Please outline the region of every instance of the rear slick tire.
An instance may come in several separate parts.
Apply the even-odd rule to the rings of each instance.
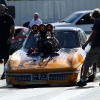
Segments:
[[[93,66],[93,73],[90,77],[89,75],[88,82],[94,82],[96,75],[96,63],[94,63]]]

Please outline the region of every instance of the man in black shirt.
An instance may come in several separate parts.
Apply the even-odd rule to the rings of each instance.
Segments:
[[[94,23],[93,27],[92,31],[93,29],[92,33],[89,38],[86,42],[82,47],[82,49],[86,49],[84,48],[88,45],[87,44],[91,42],[91,48],[87,54],[85,60],[83,64],[83,74],[82,79],[76,84],[81,87],[86,85],[85,78],[86,80],[87,71],[88,73],[89,67],[90,67],[96,62],[98,68],[100,69],[100,9],[96,8],[98,9],[94,9],[93,14],[92,12],[91,17],[95,20]]]
[[[11,15],[7,14],[6,11],[7,9],[5,5],[1,4],[0,5],[0,57],[1,55],[4,59],[4,66],[5,64],[9,58],[9,53],[12,37],[13,37],[15,32],[15,28],[14,21]],[[1,78],[2,79],[6,78],[5,77],[4,72]]]

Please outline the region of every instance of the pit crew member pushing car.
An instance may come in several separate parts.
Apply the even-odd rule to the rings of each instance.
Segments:
[[[91,48],[87,54],[85,60],[83,64],[83,75],[81,79],[77,84],[77,85],[81,87],[86,85],[85,78],[86,80],[87,71],[88,73],[89,67],[91,67],[96,61],[97,63],[97,68],[98,66],[100,70],[100,9],[96,8],[95,10],[94,8],[93,14],[92,12],[91,17],[95,20],[94,23],[93,27],[92,31],[93,29],[92,33],[89,38],[86,42],[82,47],[82,49],[86,49],[84,48],[88,45],[87,44],[91,42]]]

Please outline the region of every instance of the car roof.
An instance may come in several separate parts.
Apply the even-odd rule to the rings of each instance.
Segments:
[[[23,29],[28,32],[29,30],[29,28],[21,26],[15,26],[15,30],[19,29]]]
[[[76,31],[77,29],[77,27],[54,27],[53,31],[54,30],[65,30],[72,31]],[[78,29],[80,29],[79,27]]]
[[[82,10],[84,11],[79,11],[73,13],[92,13],[94,11],[92,10]]]
[[[19,26],[15,26],[15,29],[22,28],[23,30],[23,28],[27,29],[27,27]]]

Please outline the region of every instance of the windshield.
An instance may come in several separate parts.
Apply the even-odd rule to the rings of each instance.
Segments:
[[[68,17],[67,17],[60,21],[61,22],[72,23],[83,13],[74,13],[72,14]]]
[[[79,47],[78,34],[76,34],[76,31],[63,31],[59,30],[61,31],[55,31],[55,36],[57,40],[58,38],[59,44],[59,46],[62,48],[74,48]],[[35,36],[31,33],[29,33],[29,34],[25,41],[23,45],[23,49],[26,49],[35,48],[38,40],[39,39],[39,35],[35,35]]]
[[[76,31],[56,31],[55,34],[55,36],[58,40],[61,48],[74,48],[79,47],[78,34],[76,34]]]
[[[23,49],[25,49],[36,48],[36,45],[39,38],[39,35],[35,34],[35,35],[31,32],[29,32],[29,33],[23,44]]]

